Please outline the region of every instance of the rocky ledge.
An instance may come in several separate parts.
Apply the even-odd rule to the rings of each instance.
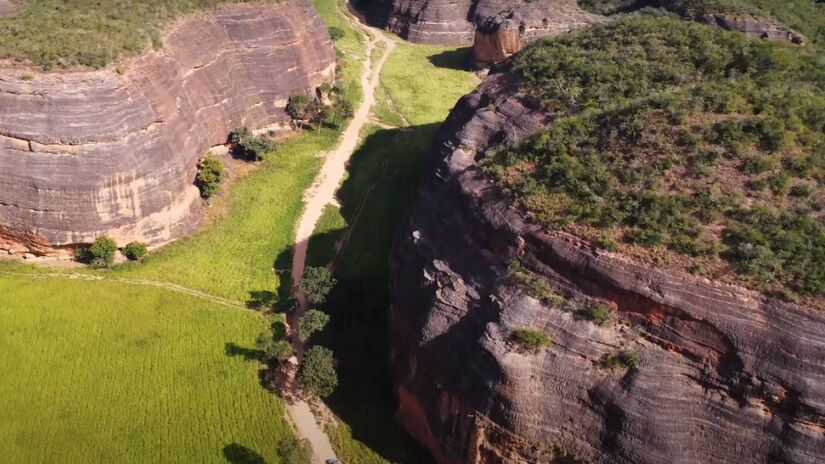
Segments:
[[[163,48],[100,71],[38,73],[8,63],[0,67],[0,249],[50,254],[77,244],[91,242],[98,234],[108,234],[122,244],[134,240],[158,245],[192,232],[199,223],[204,205],[194,184],[198,160],[209,147],[223,143],[231,130],[237,126],[262,127],[288,122],[284,109],[289,95],[312,92],[319,84],[333,80],[335,56],[326,26],[307,0],[289,0],[273,6],[259,4],[228,6],[182,20],[173,28]]]
[[[617,254],[599,250],[571,235],[543,230],[509,202],[496,185],[482,175],[478,163],[488,149],[517,140],[548,123],[540,110],[518,96],[516,78],[506,69],[489,75],[477,91],[462,98],[443,126],[433,146],[431,171],[421,187],[417,204],[397,237],[393,257],[394,283],[391,314],[395,387],[399,401],[398,420],[443,463],[537,463],[560,462],[628,463],[819,463],[825,461],[825,313],[773,299],[746,289],[634,261]],[[559,303],[536,299],[511,277],[514,261],[530,279],[551,285],[566,301],[607,301],[619,315],[613,326],[597,325]],[[528,352],[513,345],[513,330],[533,326],[553,338],[546,349]],[[636,368],[604,368],[604,359],[628,349],[640,355]]]

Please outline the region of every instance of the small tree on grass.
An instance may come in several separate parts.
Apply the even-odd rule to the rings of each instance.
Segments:
[[[275,340],[272,334],[267,332],[260,334],[256,342],[256,347],[264,353],[264,357],[266,361],[276,360],[279,362],[283,362],[293,355],[293,350],[291,345],[286,340]]]
[[[139,260],[144,257],[147,253],[147,247],[145,244],[137,242],[131,242],[124,247],[122,251],[125,256],[130,260],[134,261]]]
[[[332,26],[328,28],[329,34],[331,38],[333,41],[337,41],[345,37],[345,32],[343,29],[336,27]]]
[[[336,283],[336,279],[333,278],[331,273],[326,267],[308,267],[305,271],[303,278],[299,285],[299,289],[307,298],[312,304],[321,304],[325,302],[327,296]]]
[[[252,161],[258,161],[262,160],[264,154],[277,150],[277,142],[261,136],[255,136],[247,127],[239,127],[232,131],[227,139],[232,146],[232,151],[234,156]]]
[[[319,346],[312,346],[305,354],[298,376],[300,386],[303,391],[309,393],[322,397],[328,396],[334,391],[338,384],[337,374],[333,366],[333,352],[326,348]]]
[[[325,313],[315,309],[313,309],[306,312],[301,318],[299,322],[298,332],[300,340],[304,341],[308,340],[313,334],[322,330],[330,320],[330,317]]]
[[[533,351],[547,346],[552,343],[552,339],[546,334],[544,332],[533,329],[525,328],[513,330],[512,339],[516,344],[525,349]]]
[[[224,177],[224,171],[223,166],[219,160],[211,156],[206,156],[200,161],[197,176],[196,174],[195,184],[199,189],[203,198],[208,200],[217,192]]]
[[[309,441],[305,439],[298,439],[294,437],[291,437],[284,440],[278,445],[277,452],[278,456],[283,463],[292,464],[310,464],[311,460],[311,447]]]
[[[94,268],[108,268],[113,264],[115,255],[117,251],[117,245],[115,241],[107,236],[103,235],[98,237],[89,247],[79,249],[75,256],[80,261],[88,264]]]

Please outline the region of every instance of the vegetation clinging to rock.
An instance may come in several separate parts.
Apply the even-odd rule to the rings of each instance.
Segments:
[[[216,158],[210,155],[205,157],[200,161],[195,181],[195,185],[199,188],[202,197],[207,200],[216,194],[223,179],[224,175],[224,168],[220,161]]]
[[[90,246],[78,249],[75,257],[80,261],[88,264],[94,268],[107,268],[112,266],[118,248],[116,242],[111,238],[105,235],[101,235],[95,239]]]

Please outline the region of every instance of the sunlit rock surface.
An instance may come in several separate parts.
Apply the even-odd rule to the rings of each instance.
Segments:
[[[516,140],[547,123],[542,112],[517,96],[515,78],[505,70],[491,74],[477,91],[460,99],[434,142],[429,171],[413,210],[397,236],[393,257],[394,282],[391,315],[391,335],[399,421],[443,463],[538,463],[561,462],[624,463],[825,463],[825,313],[781,301],[741,288],[669,270],[596,249],[576,237],[539,228],[517,209],[481,174],[478,163],[487,149]],[[619,322],[611,327],[600,327],[572,310],[538,302],[508,277],[508,267],[515,259],[536,278],[551,284],[566,300],[604,299],[618,311]],[[554,342],[538,353],[518,351],[511,342],[512,330],[526,327],[543,330]],[[641,356],[638,369],[608,369],[600,366],[603,356],[634,349]]]
[[[37,73],[9,63],[0,66],[0,248],[49,253],[58,247],[90,242],[99,234],[108,233],[121,244],[134,240],[157,245],[193,232],[202,217],[203,203],[194,184],[197,162],[208,147],[224,142],[229,131],[238,126],[261,127],[288,121],[284,109],[290,94],[313,92],[318,85],[333,78],[335,56],[326,27],[308,0],[289,0],[276,5],[238,5],[225,7],[178,22],[161,48],[100,71]]]

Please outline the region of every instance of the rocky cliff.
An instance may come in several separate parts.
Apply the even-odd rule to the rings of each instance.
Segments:
[[[203,203],[194,184],[197,162],[207,148],[224,142],[229,131],[238,126],[262,127],[288,121],[283,109],[290,94],[311,92],[320,84],[334,78],[334,52],[324,23],[306,0],[290,0],[274,6],[254,5],[229,6],[180,21],[166,38],[164,47],[102,71],[83,72],[38,73],[7,63],[0,68],[0,249],[28,250],[41,254],[62,247],[91,241],[99,234],[108,233],[120,243],[136,240],[158,245],[193,231],[200,221]]]
[[[546,231],[508,201],[496,185],[482,174],[479,163],[488,149],[518,140],[549,122],[534,102],[519,96],[517,78],[507,69],[489,75],[477,91],[461,99],[440,131],[433,146],[431,171],[421,188],[415,208],[397,237],[393,263],[394,283],[391,316],[395,385],[400,404],[397,419],[443,463],[537,463],[560,462],[630,463],[817,463],[825,461],[825,313],[773,299],[746,289],[655,266],[598,249],[568,233]],[[570,307],[595,299],[606,302],[619,314],[617,324],[605,327],[586,319]],[[511,337],[515,328],[536,327],[554,340],[545,350],[520,350]],[[638,352],[640,361],[635,368],[605,368],[604,361],[622,350]],[[550,286],[564,299],[549,301],[525,290],[525,282]],[[513,278],[513,262],[523,269]]]
[[[372,20],[412,42],[440,44],[471,44],[478,41],[477,27],[481,27],[486,34],[481,36],[483,41],[479,46],[479,56],[484,57],[510,52],[515,46],[512,36],[514,31],[518,33],[518,39],[523,41],[542,36],[553,35],[599,20],[600,16],[584,12],[577,5],[576,0],[514,0],[471,0],[445,1],[441,0],[425,2],[418,0],[377,0],[359,7],[368,12]],[[489,37],[494,23],[505,23],[506,37],[497,38]],[[507,43],[500,47],[496,40]]]

